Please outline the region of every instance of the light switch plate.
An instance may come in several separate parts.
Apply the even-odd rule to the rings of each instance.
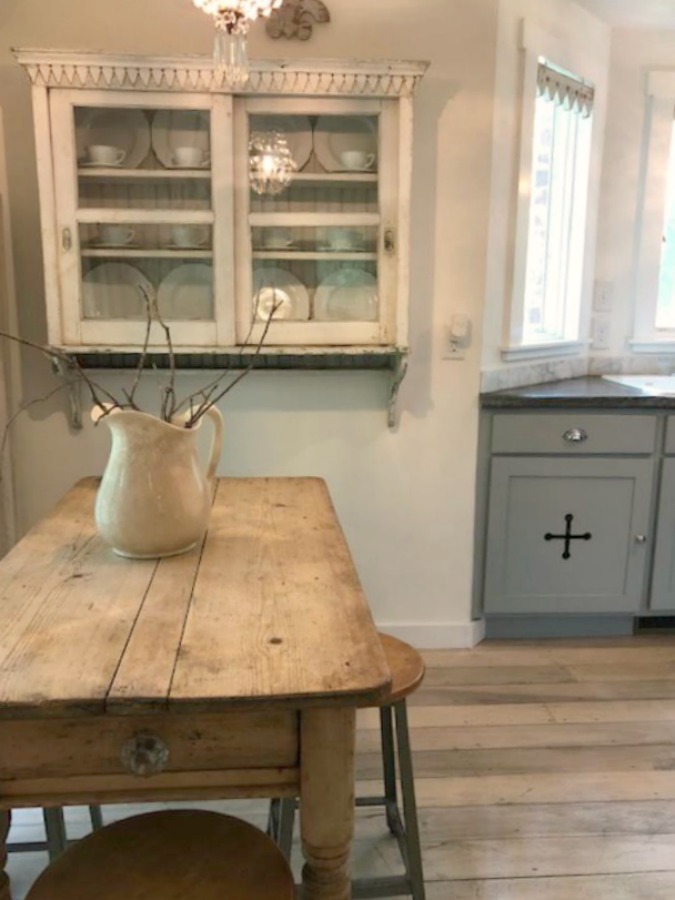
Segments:
[[[613,307],[613,286],[611,282],[607,281],[596,281],[594,285],[593,298],[593,312],[611,312]]]

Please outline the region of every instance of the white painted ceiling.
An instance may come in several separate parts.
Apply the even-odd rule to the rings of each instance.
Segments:
[[[622,27],[639,26],[665,28],[675,28],[675,0],[576,0],[579,4],[613,26]]]

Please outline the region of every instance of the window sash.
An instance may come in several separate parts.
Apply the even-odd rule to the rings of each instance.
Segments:
[[[554,341],[578,339],[580,303],[582,283],[588,176],[590,160],[590,123],[577,113],[582,108],[552,100],[540,91],[534,106],[532,162],[523,304],[522,342],[524,346]]]

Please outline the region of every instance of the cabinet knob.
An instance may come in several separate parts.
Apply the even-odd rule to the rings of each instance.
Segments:
[[[588,434],[583,428],[571,428],[563,433],[563,440],[570,443],[580,443],[588,439]]]
[[[169,760],[169,748],[163,740],[154,734],[146,732],[140,732],[124,743],[121,753],[121,760],[126,769],[133,775],[144,777],[159,773],[165,769]]]
[[[639,544],[643,544],[646,543],[647,539],[646,535],[642,534],[636,534],[635,537],[635,542]]]
[[[72,247],[72,236],[70,228],[65,227],[62,231],[62,247],[65,252],[69,252]]]

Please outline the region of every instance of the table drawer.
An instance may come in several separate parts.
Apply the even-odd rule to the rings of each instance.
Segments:
[[[496,414],[493,420],[492,453],[527,454],[566,454],[573,455],[596,454],[650,454],[654,452],[656,432],[656,416],[583,414],[561,412],[551,413],[541,412],[522,414]]]
[[[124,752],[139,735],[155,736],[169,752],[161,772],[192,772],[235,769],[265,769],[298,766],[298,714],[292,711],[266,712],[239,712],[192,715],[166,714],[139,716],[109,716],[0,722],[0,795],[2,791],[2,781],[98,775],[137,775],[130,766],[128,753]]]

